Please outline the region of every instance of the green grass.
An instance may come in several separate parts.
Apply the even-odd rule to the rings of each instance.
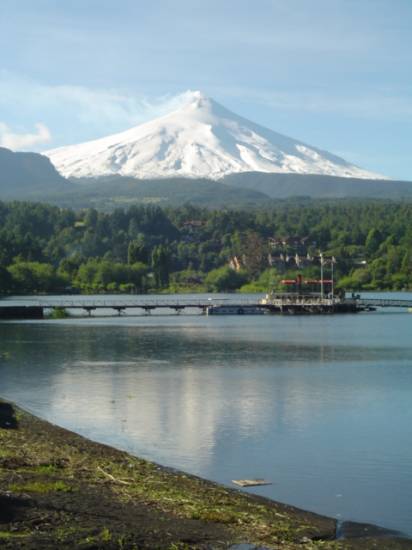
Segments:
[[[31,534],[29,533],[24,533],[5,531],[0,531],[0,540],[9,539],[23,538],[28,536]]]
[[[0,459],[3,458],[9,458],[15,456],[15,452],[12,452],[14,451],[8,449],[0,448]]]
[[[112,539],[112,535],[109,529],[108,528],[104,528],[100,534],[100,539],[104,542],[110,542]]]
[[[50,474],[58,472],[59,469],[53,464],[42,464],[40,465],[35,467],[34,470],[39,473],[43,473]]]
[[[43,494],[54,492],[71,492],[72,488],[67,484],[63,481],[59,480],[57,481],[34,481],[23,483],[14,483],[10,485],[10,490],[14,492],[19,493],[29,492]]]
[[[48,316],[49,319],[55,319],[53,320],[64,319],[70,317],[70,315],[65,308],[61,307],[55,307],[50,313]]]

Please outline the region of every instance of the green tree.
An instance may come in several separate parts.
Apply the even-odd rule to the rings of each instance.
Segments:
[[[365,247],[366,251],[369,255],[372,255],[376,253],[379,247],[383,240],[382,235],[380,231],[374,227],[369,230],[365,243]]]
[[[128,246],[128,263],[131,264],[138,262],[148,263],[149,255],[149,250],[147,245],[146,240],[144,235],[140,233],[137,238],[130,242]]]
[[[170,268],[170,259],[169,252],[167,247],[163,245],[159,245],[154,248],[152,255],[152,268],[156,287],[160,288],[168,286],[169,282]]]
[[[14,287],[18,290],[24,292],[48,292],[62,289],[66,283],[56,273],[54,267],[51,265],[38,262],[17,262],[9,267],[8,270],[12,277]]]
[[[219,292],[226,291],[232,291],[238,289],[247,282],[247,275],[243,272],[238,272],[226,266],[212,270],[208,273],[205,279],[205,282],[210,289],[210,290]]]
[[[0,295],[5,294],[6,294],[12,290],[13,286],[13,281],[12,276],[8,270],[3,267],[0,266]]]

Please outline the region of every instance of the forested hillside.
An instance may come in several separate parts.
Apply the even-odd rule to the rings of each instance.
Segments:
[[[121,292],[230,290],[263,291],[286,277],[293,277],[299,272],[309,278],[319,278],[319,253],[336,258],[335,270],[339,287],[349,290],[374,289],[412,289],[412,205],[399,203],[347,201],[282,201],[275,207],[264,210],[211,210],[188,206],[164,210],[153,206],[119,209],[111,213],[102,213],[92,209],[79,212],[40,204],[24,203],[0,203],[0,292],[59,292],[63,291],[100,292]]]

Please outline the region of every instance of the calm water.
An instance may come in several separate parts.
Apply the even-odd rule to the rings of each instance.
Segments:
[[[0,360],[0,394],[49,420],[95,439],[127,450],[135,454],[230,485],[232,478],[264,477],[274,484],[252,490],[256,493],[345,520],[373,522],[412,534],[412,313],[385,311],[377,313],[325,317],[273,316],[204,317],[196,315],[76,319],[60,321],[0,323],[0,351],[8,354]]]

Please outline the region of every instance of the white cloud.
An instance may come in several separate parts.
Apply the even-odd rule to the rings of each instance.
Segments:
[[[43,100],[66,106],[75,110],[77,119],[84,124],[92,123],[101,126],[108,124],[123,125],[125,130],[130,125],[137,124],[169,112],[180,105],[183,94],[178,96],[165,95],[149,99],[141,94],[124,93],[116,90],[95,89],[78,86],[43,86],[38,88]]]
[[[0,132],[0,143],[6,139],[10,147],[11,142],[18,148],[27,147],[26,141],[19,142],[9,128],[33,126],[39,118],[51,129],[48,136],[52,147],[93,139],[121,131],[156,117],[164,115],[181,105],[182,96],[164,95],[148,99],[143,93],[113,89],[99,89],[76,85],[55,85],[41,83],[0,70],[0,118],[3,122]],[[38,134],[45,138],[44,126],[41,132],[38,127]],[[29,143],[33,143],[29,135]],[[35,144],[41,144],[36,139]],[[53,134],[53,139],[49,138]]]
[[[14,150],[27,150],[37,146],[37,145],[46,143],[51,140],[51,135],[49,129],[44,124],[40,123],[35,124],[36,132],[20,133],[13,132],[5,123],[0,122],[0,146]]]

